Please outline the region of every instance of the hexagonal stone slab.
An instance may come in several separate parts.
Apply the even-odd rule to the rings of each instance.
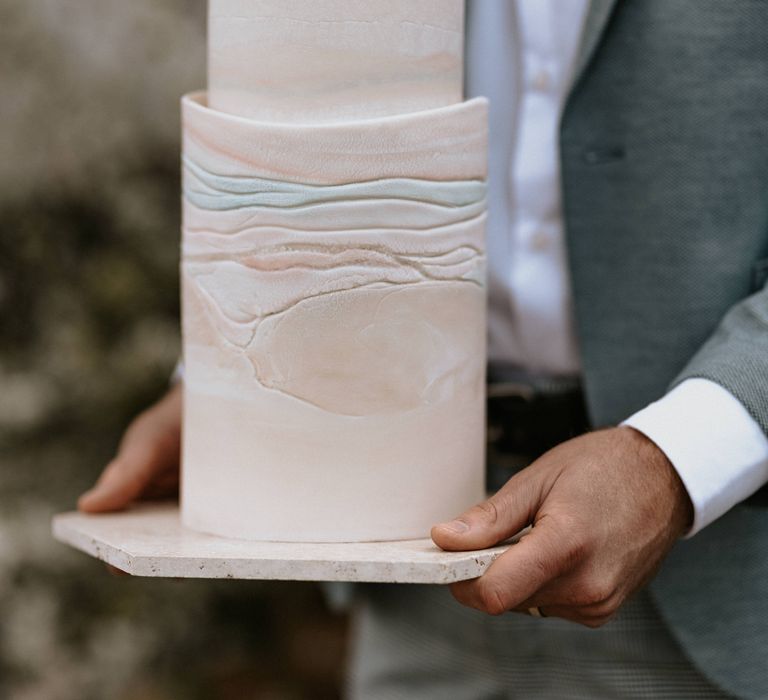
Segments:
[[[483,550],[466,552],[443,552],[428,539],[386,542],[344,543],[297,543],[249,541],[204,534],[185,528],[180,521],[178,503],[146,503],[122,512],[94,515],[70,512],[54,516],[53,533],[56,539],[133,575],[153,577],[250,579],[375,582],[445,584],[477,577],[510,545],[506,544]]]

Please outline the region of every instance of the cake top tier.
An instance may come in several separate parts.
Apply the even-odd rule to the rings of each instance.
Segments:
[[[318,124],[402,114],[453,104],[462,101],[464,0],[209,0],[209,106],[216,110],[267,122]]]

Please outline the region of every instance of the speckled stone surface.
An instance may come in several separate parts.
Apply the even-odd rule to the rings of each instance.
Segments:
[[[53,532],[56,539],[133,575],[155,577],[342,581],[444,584],[478,577],[509,545],[471,552],[443,552],[428,539],[382,542],[346,543],[290,543],[249,541],[203,534],[184,527],[180,522],[178,504],[143,504],[125,512],[96,515],[69,512],[53,517]]]

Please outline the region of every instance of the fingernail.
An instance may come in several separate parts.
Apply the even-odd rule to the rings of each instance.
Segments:
[[[453,520],[453,521],[446,523],[441,524],[440,527],[448,530],[457,534],[462,534],[469,530],[469,524],[463,521],[459,520]]]

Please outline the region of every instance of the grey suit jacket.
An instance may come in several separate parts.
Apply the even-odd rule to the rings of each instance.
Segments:
[[[768,433],[768,158],[768,0],[592,0],[582,44],[579,63],[561,122],[562,181],[567,245],[588,405],[594,426],[618,423],[687,377],[705,377],[729,389]],[[748,501],[673,550],[652,587],[660,610],[691,659],[720,686],[741,697],[768,698],[768,508]]]

